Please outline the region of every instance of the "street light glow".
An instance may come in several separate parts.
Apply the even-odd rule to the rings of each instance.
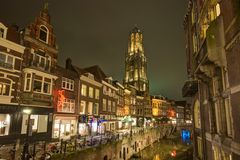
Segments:
[[[31,110],[29,109],[23,109],[23,113],[27,114],[31,114]]]

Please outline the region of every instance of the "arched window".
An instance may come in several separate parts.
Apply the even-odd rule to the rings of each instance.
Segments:
[[[40,31],[39,38],[40,40],[46,42],[44,43],[48,43],[48,31],[47,27],[43,26],[40,26]]]
[[[200,112],[200,104],[198,100],[197,100],[194,105],[194,120],[195,128],[201,128]]]

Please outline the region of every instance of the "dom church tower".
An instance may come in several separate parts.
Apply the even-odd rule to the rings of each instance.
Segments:
[[[131,31],[129,35],[128,50],[125,60],[125,76],[124,83],[126,87],[133,87],[136,89],[137,93],[141,95],[142,96],[148,96],[149,92],[149,85],[147,77],[147,61],[146,57],[144,53],[143,40],[143,35],[141,31],[136,27],[134,27],[132,31]]]

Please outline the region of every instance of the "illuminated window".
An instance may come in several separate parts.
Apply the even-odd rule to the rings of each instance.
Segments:
[[[93,112],[94,115],[98,115],[99,105],[99,103],[94,103]]]
[[[113,100],[112,105],[112,112],[116,112],[116,104]]]
[[[89,97],[92,98],[93,98],[94,91],[92,87],[89,87]]]
[[[138,78],[138,70],[136,68],[134,71],[134,80],[137,80]]]
[[[221,11],[219,3],[217,3],[216,8],[216,15],[219,16],[221,12]]]
[[[9,96],[10,94],[10,84],[0,82],[0,95]]]
[[[87,86],[83,84],[82,83],[81,92],[82,97],[83,96],[87,96]]]
[[[48,29],[44,26],[40,26],[40,30],[39,37],[40,40],[46,43],[48,43]]]
[[[95,99],[99,99],[99,92],[100,94],[99,90],[100,89],[95,89]]]
[[[65,98],[63,102],[62,101],[62,106],[59,106],[58,108],[58,112],[73,113],[75,112],[75,101],[76,100],[72,99]]]
[[[103,111],[106,111],[107,109],[107,103],[106,99],[103,99]]]
[[[108,112],[111,112],[112,107],[111,109],[112,105],[112,103],[109,99],[108,102]]]
[[[74,89],[74,81],[70,79],[63,77],[62,80],[62,88],[65,89],[73,91]]]
[[[80,114],[85,114],[86,106],[86,101],[81,101],[80,108],[80,112],[79,110]]]
[[[88,102],[88,115],[92,115],[93,113],[93,102]]]

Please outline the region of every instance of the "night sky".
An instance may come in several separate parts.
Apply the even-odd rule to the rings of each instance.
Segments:
[[[65,65],[65,59],[69,57],[72,58],[74,64],[76,64],[80,67],[86,67],[98,64],[106,74],[122,82],[124,75],[124,58],[127,48],[129,31],[136,25],[143,31],[145,53],[148,59],[148,76],[150,83],[150,88],[151,94],[160,94],[172,99],[182,100],[181,89],[187,77],[186,72],[185,43],[182,24],[187,5],[187,0],[94,0],[49,0],[49,9],[51,17],[51,22],[54,27],[57,38],[57,42],[59,47],[59,56],[58,60],[60,65]],[[38,15],[40,10],[43,6],[43,0],[6,0],[1,2],[0,20],[10,24],[14,23],[22,27],[27,26]]]

